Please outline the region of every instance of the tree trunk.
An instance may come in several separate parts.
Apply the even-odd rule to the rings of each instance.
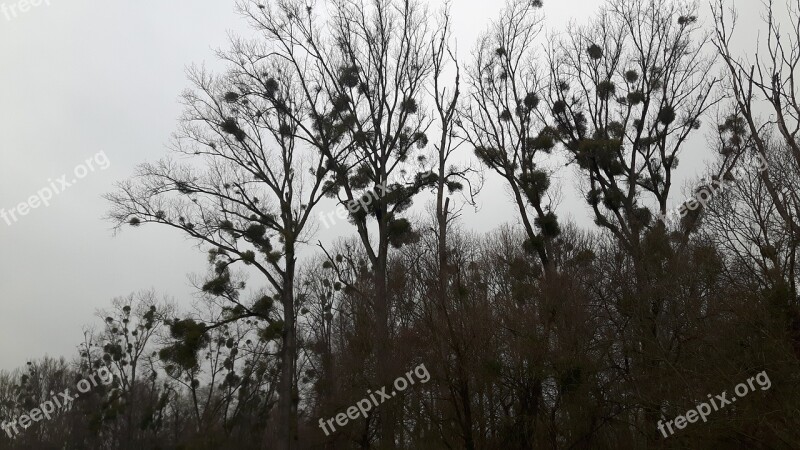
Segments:
[[[387,283],[387,253],[388,249],[381,245],[378,261],[378,266],[375,271],[376,295],[375,301],[377,326],[376,331],[376,347],[375,345],[378,379],[378,388],[387,386],[387,393],[391,390],[392,383],[390,342],[389,305]],[[384,450],[394,449],[395,445],[394,432],[394,423],[395,417],[393,405],[390,401],[379,406],[380,410],[380,448]]]
[[[386,208],[385,201],[381,200],[379,207],[381,213],[378,218],[379,235],[378,252],[375,270],[375,290],[376,296],[375,300],[376,328],[376,343],[375,348],[376,356],[378,388],[386,386],[389,393],[392,388],[393,375],[391,368],[392,356],[390,346],[390,302],[388,296],[388,283],[387,279],[388,251],[389,246]],[[382,450],[395,449],[394,423],[395,416],[392,402],[387,402],[379,406],[380,446]]]
[[[279,448],[286,450],[293,450],[297,448],[297,430],[294,395],[294,382],[296,359],[296,333],[294,303],[294,292],[295,262],[294,250],[287,241],[286,267],[283,290],[282,300],[284,323],[283,332],[283,347],[281,353],[281,369],[278,392],[279,396],[278,408]]]

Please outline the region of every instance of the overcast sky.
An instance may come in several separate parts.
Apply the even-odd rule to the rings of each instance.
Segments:
[[[178,96],[187,86],[185,67],[195,62],[218,68],[212,50],[226,47],[228,33],[251,35],[246,23],[234,13],[232,1],[192,0],[146,1],[53,0],[22,13],[16,1],[0,0],[0,208],[10,209],[67,173],[71,183],[75,167],[102,151],[111,165],[101,171],[102,164],[50,201],[50,206],[37,208],[9,226],[0,218],[0,369],[12,369],[45,355],[74,357],[84,326],[96,323],[94,312],[109,305],[112,298],[151,288],[184,304],[191,302],[192,289],[186,275],[206,271],[206,257],[174,231],[152,226],[129,229],[113,237],[110,223],[102,219],[109,207],[100,196],[112,190],[115,182],[130,176],[137,164],[162,158],[180,112]],[[456,34],[462,56],[467,56],[477,36],[500,10],[500,2],[489,0],[453,0]],[[517,219],[501,185],[493,178],[480,199],[480,212],[465,216],[465,227],[485,232]],[[563,31],[570,18],[582,22],[601,4],[599,0],[545,0],[548,30]],[[565,199],[558,211],[559,216],[587,224],[585,203]],[[690,157],[681,158],[685,177],[702,171],[704,141],[700,139]],[[569,169],[560,175],[567,197],[572,185]],[[335,234],[351,233],[346,222],[330,231]]]

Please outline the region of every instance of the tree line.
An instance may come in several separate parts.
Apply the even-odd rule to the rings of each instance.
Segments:
[[[195,66],[187,72],[194,87],[181,96],[185,108],[168,157],[141,165],[108,196],[109,218],[120,229],[161,224],[194,241],[208,256],[209,272],[196,280],[198,298],[181,306],[149,290],[116,299],[88,330],[74,360],[44,358],[0,377],[0,420],[11,420],[103,366],[114,374],[114,382],[82,396],[51,420],[35,424],[18,437],[0,436],[2,448],[367,449],[798,448],[800,351],[797,250],[800,245],[800,109],[794,79],[800,53],[800,1],[792,0],[784,7],[765,2],[757,53],[737,52],[737,12],[722,0],[714,1],[704,24],[698,4],[676,0],[606,0],[590,20],[547,38],[544,9],[540,0],[510,0],[467,55],[457,52],[450,3],[438,10],[418,0],[276,0],[267,4],[241,0],[235,7],[258,34],[255,39],[232,38],[229,49],[218,53],[228,70],[220,74]],[[773,384],[665,438],[655,425],[763,371]],[[412,386],[329,435],[318,426],[421,364],[430,372],[430,381]],[[488,200],[481,190],[487,179],[503,182],[514,220],[484,234],[473,232],[463,217],[465,210]],[[712,151],[713,159],[691,191],[677,222],[661,220],[688,196],[675,181],[680,158],[700,147]],[[595,225],[584,227],[557,217],[561,190],[571,183],[578,185]],[[330,204],[345,206],[352,233],[327,246],[314,238]],[[764,170],[741,170],[762,160]]]

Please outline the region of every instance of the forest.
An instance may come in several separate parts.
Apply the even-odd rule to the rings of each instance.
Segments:
[[[423,0],[238,0],[234,6],[257,38],[231,37],[229,46],[215,55],[227,69],[218,72],[196,65],[186,71],[192,87],[180,96],[184,111],[162,160],[142,163],[105,196],[108,226],[125,235],[158,226],[196,245],[209,270],[195,279],[197,296],[177,299],[152,289],[122,294],[88,322],[74,355],[33,359],[18,370],[0,372],[0,449],[470,449],[800,449],[800,86],[800,0],[762,3],[760,17],[739,17],[732,1],[604,0],[586,20],[557,33],[546,33],[547,5],[539,0],[508,0],[499,16],[487,18],[478,42],[455,42],[452,11],[461,0],[434,6]],[[465,213],[488,202],[504,202],[510,214],[489,233],[475,232]],[[575,185],[592,223],[564,219],[563,191]],[[331,244],[319,241],[317,233],[338,220],[351,230]],[[679,164],[701,150],[713,156],[704,168]],[[708,174],[681,184],[679,170]],[[742,21],[758,28],[758,38],[741,33]],[[486,195],[490,183],[501,184],[504,197]],[[755,43],[755,52],[742,51],[741,41]]]

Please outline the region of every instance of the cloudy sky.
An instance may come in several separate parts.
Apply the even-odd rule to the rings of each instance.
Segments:
[[[234,13],[232,0],[107,1],[91,0],[49,0],[22,13],[18,1],[0,0],[0,207],[9,210],[67,174],[72,185],[49,201],[50,205],[33,210],[10,225],[0,218],[0,369],[11,369],[44,355],[73,357],[84,327],[97,322],[93,317],[96,310],[107,306],[112,298],[151,288],[184,304],[190,303],[193,290],[186,275],[205,272],[205,255],[173,231],[146,226],[113,236],[110,223],[102,219],[109,207],[100,196],[112,190],[114,183],[129,176],[137,164],[162,158],[180,112],[177,96],[188,87],[184,68],[193,63],[204,63],[209,67],[219,67],[212,50],[226,47],[228,34],[251,35],[246,23]],[[500,1],[453,0],[457,39],[461,55],[466,57],[479,33],[500,10]],[[491,178],[477,213],[465,215],[465,226],[481,232],[516,219],[502,187]],[[564,31],[571,18],[581,23],[602,3],[598,0],[544,1],[549,31]],[[559,216],[585,222],[586,213],[583,203],[565,199],[558,211]],[[685,177],[701,172],[704,148],[697,148],[689,159],[681,158]],[[74,169],[101,151],[110,163],[105,170],[104,158],[73,185]],[[327,232],[336,236],[350,232],[346,223]],[[571,190],[570,171],[562,174],[566,194]],[[695,145],[704,147],[702,138]]]

